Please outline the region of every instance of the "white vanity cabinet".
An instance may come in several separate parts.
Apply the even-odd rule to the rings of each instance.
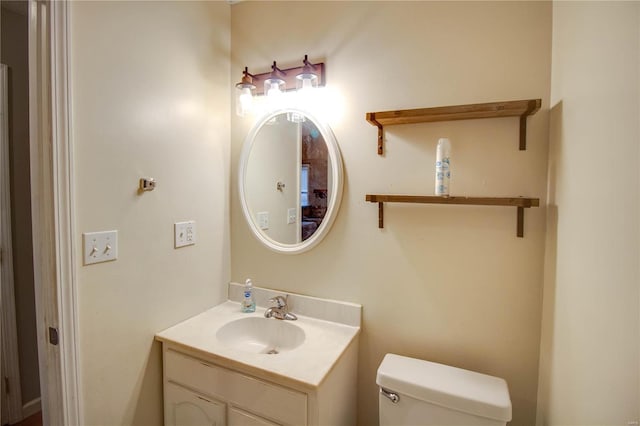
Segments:
[[[279,320],[265,318],[263,306],[251,314],[241,313],[239,302],[227,301],[156,334],[156,340],[162,343],[164,403],[164,418],[166,426],[214,425],[219,426],[253,425],[266,426],[351,426],[356,424],[357,386],[357,362],[361,306],[344,302],[327,301],[296,295],[289,298],[296,301],[299,314],[296,323],[274,329],[279,333],[290,333],[293,329],[302,340],[297,346],[288,346],[289,340],[269,340],[269,346],[279,350],[257,351],[253,341],[236,344],[222,331],[229,325],[235,327],[235,337],[261,330],[262,321],[271,323]],[[306,316],[306,312],[317,313],[317,317]],[[249,326],[239,329],[238,324]]]
[[[244,374],[180,352],[166,344],[163,351],[164,359],[165,412],[165,425],[183,426],[192,424],[217,426],[239,424],[272,425],[277,424],[307,425],[307,394]],[[201,419],[196,423],[188,423],[193,419]],[[178,419],[186,419],[186,423],[180,423]],[[176,386],[183,392],[175,392]]]
[[[355,425],[355,389],[357,345],[357,340],[348,349],[319,387],[307,387],[301,384],[296,389],[263,378],[259,378],[236,370],[221,366],[203,356],[184,353],[182,349],[163,342],[164,381],[164,408],[165,426],[190,426],[194,425],[237,426],[310,425]]]

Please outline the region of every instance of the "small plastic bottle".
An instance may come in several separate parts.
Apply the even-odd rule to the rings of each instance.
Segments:
[[[253,296],[252,282],[250,278],[245,281],[244,297],[241,303],[241,311],[247,313],[255,312],[256,306]]]
[[[437,145],[435,179],[435,195],[449,197],[450,167],[451,144],[448,138],[440,138]]]

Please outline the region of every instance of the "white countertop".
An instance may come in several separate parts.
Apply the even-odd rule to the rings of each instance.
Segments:
[[[308,317],[295,312],[299,319],[291,322],[305,331],[305,342],[298,347],[292,350],[273,355],[252,353],[233,349],[217,339],[216,334],[220,327],[232,321],[250,316],[263,317],[266,310],[258,305],[255,313],[241,313],[239,302],[227,301],[204,312],[156,334],[156,340],[188,348],[212,356],[216,362],[236,369],[245,365],[252,370],[262,371],[268,375],[275,375],[313,387],[318,387],[349,345],[358,335],[360,327]]]

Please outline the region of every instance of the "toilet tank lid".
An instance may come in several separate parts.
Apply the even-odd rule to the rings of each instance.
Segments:
[[[385,389],[399,394],[401,399],[405,395],[427,402],[459,411],[474,415],[506,422],[512,419],[512,408],[506,380],[500,378],[432,362],[391,354],[386,354],[377,371],[377,384]]]

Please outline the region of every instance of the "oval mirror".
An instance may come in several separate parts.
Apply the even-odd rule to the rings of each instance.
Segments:
[[[328,125],[320,121],[310,113],[297,109],[284,109],[264,115],[253,127],[244,142],[239,169],[239,193],[244,215],[255,237],[269,248],[277,252],[293,254],[309,250],[321,241],[327,234],[337,214],[342,194],[343,179],[342,162],[336,138]]]

